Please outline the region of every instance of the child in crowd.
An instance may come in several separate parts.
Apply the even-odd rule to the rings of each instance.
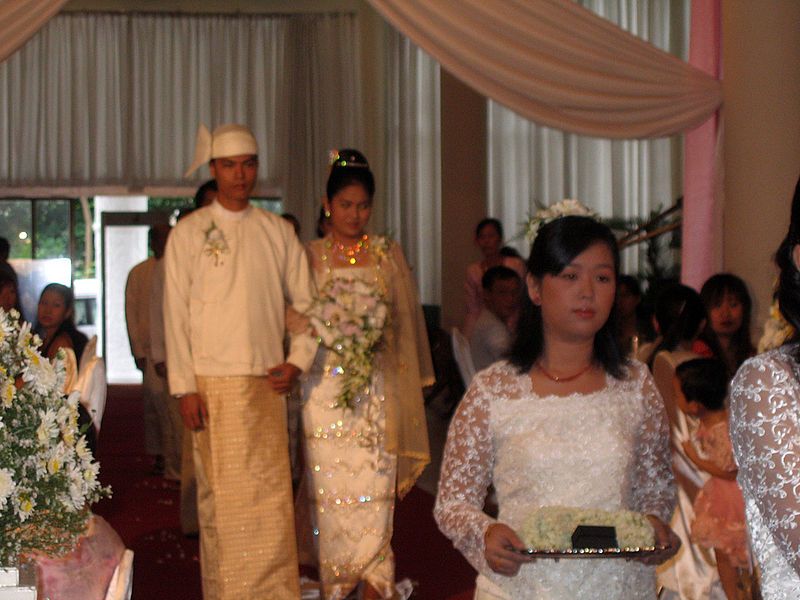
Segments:
[[[696,466],[711,476],[697,495],[693,505],[695,516],[691,533],[692,540],[700,546],[714,550],[721,584],[729,600],[743,598],[739,570],[747,569],[749,564],[744,502],[741,491],[736,482],[737,468],[728,431],[728,412],[725,405],[729,380],[727,368],[721,360],[713,358],[700,358],[687,361],[677,366],[674,382],[674,396],[681,411],[699,421],[699,427],[693,438],[682,443],[685,453]]]

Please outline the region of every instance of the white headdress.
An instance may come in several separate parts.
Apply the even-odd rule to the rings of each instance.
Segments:
[[[247,127],[236,124],[229,124],[218,126],[211,134],[205,125],[201,124],[198,129],[196,139],[194,159],[192,164],[183,176],[188,178],[201,166],[212,159],[226,157],[244,155],[258,155],[258,147],[255,137]]]

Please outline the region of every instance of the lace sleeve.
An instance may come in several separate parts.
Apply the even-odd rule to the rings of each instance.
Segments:
[[[786,363],[776,360],[772,353],[748,361],[740,368],[732,384],[730,425],[733,448],[739,467],[738,482],[748,503],[754,502],[764,524],[787,561],[796,572],[800,573],[800,460],[800,386],[791,369],[791,358],[786,357]]]
[[[441,531],[479,572],[489,572],[484,555],[484,534],[489,525],[495,522],[482,509],[492,474],[494,458],[493,444],[489,427],[489,400],[482,380],[485,375],[478,375],[460,404],[450,424],[443,459],[434,516]]]
[[[643,513],[655,515],[668,524],[676,502],[676,489],[671,465],[670,436],[667,418],[662,399],[649,372],[644,365],[639,365],[640,371],[637,378],[638,387],[642,396],[642,417],[634,448],[635,463],[632,480],[632,509]]]

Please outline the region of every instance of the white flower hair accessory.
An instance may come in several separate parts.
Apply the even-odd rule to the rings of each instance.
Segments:
[[[524,234],[526,239],[530,244],[534,241],[541,227],[546,224],[559,218],[566,216],[586,216],[594,219],[598,219],[598,215],[579,201],[575,199],[564,199],[557,203],[539,210],[528,220],[524,227]]]

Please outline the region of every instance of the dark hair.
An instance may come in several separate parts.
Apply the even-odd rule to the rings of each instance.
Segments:
[[[210,191],[216,192],[218,191],[216,179],[210,179],[201,185],[197,190],[194,197],[194,202],[195,208],[201,208],[203,202],[205,194]]]
[[[675,374],[679,381],[681,390],[688,401],[698,402],[709,411],[718,411],[724,409],[728,388],[729,377],[726,365],[718,358],[698,358],[681,363],[676,367]]]
[[[58,294],[64,302],[67,310],[67,316],[52,335],[47,339],[45,344],[41,351],[42,355],[46,356],[54,340],[62,333],[66,333],[70,337],[77,360],[80,361],[84,348],[88,342],[88,338],[78,330],[74,322],[74,308],[75,300],[73,291],[70,287],[57,283],[51,283],[44,287],[40,295],[40,302],[43,295],[47,292],[53,292]],[[37,322],[37,330],[41,331],[38,324]]]
[[[633,296],[642,297],[642,292],[641,287],[638,280],[634,276],[623,274],[618,276],[617,281],[617,286],[625,286]]]
[[[294,214],[290,213],[283,213],[280,217],[289,222],[292,226],[296,235],[300,236],[301,227],[300,223],[298,219]]]
[[[494,218],[485,218],[480,221],[476,227],[475,234],[476,239],[480,235],[481,231],[487,226],[491,226],[494,227],[499,236],[502,240],[504,236],[504,232],[502,224],[498,219]]]
[[[674,284],[662,290],[656,300],[655,309],[655,316],[662,338],[648,359],[647,363],[651,368],[655,357],[661,350],[674,351],[682,341],[691,341],[699,334],[701,325],[706,317],[706,312],[701,297],[693,288],[680,284]],[[719,347],[713,347],[712,351],[719,356]]]
[[[375,192],[375,181],[366,158],[360,151],[353,149],[344,149],[337,152],[332,164],[326,187],[326,195],[329,201],[342,189],[351,185],[362,185],[371,201]]]
[[[778,285],[777,296],[780,311],[784,318],[795,330],[790,342],[797,342],[800,337],[800,272],[792,257],[794,247],[800,243],[800,178],[795,188],[791,211],[791,219],[788,232],[776,252],[775,261],[780,270]],[[800,364],[800,346],[794,351],[794,360]]]
[[[7,238],[4,237],[0,237],[0,259],[4,260],[8,258],[10,251],[10,244]]]
[[[502,265],[489,268],[483,275],[481,281],[482,288],[485,290],[490,290],[496,281],[514,279],[520,281],[520,278],[516,271],[508,267]]]
[[[519,252],[514,248],[510,246],[503,246],[498,253],[502,256],[517,258],[523,260]]]
[[[7,286],[10,285],[14,288],[16,296],[16,302],[14,308],[20,313],[20,321],[24,321],[24,316],[22,311],[21,302],[19,291],[18,280],[10,272],[0,269],[0,292]]]
[[[728,273],[719,273],[709,278],[702,287],[700,294],[707,312],[721,304],[726,294],[732,295],[742,304],[742,324],[732,337],[731,346],[734,364],[728,365],[732,370],[731,376],[745,360],[756,353],[750,337],[750,328],[752,309],[752,300],[744,281],[735,275]],[[699,338],[709,345],[713,343],[721,348],[717,334],[713,331],[710,318]]]
[[[321,206],[319,211],[316,228],[316,234],[318,238],[322,238],[325,236],[324,225],[327,219],[329,218],[326,214],[325,207]]]
[[[606,244],[612,255],[615,278],[619,272],[619,252],[616,240],[611,230],[605,225],[589,217],[577,216],[566,216],[555,220],[541,227],[532,246],[527,265],[528,272],[538,280],[547,275],[558,275],[580,254],[596,243]],[[520,373],[529,371],[544,351],[544,338],[541,308],[534,305],[526,293],[524,298],[515,338],[510,354],[510,362],[518,368]],[[594,359],[600,363],[607,372],[617,379],[623,377],[623,367],[626,363],[619,350],[615,336],[615,313],[613,308],[608,320],[596,334],[594,340]]]

